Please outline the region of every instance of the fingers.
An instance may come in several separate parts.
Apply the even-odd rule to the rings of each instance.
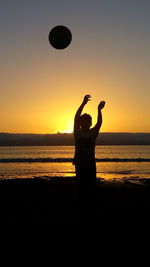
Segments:
[[[86,98],[91,98],[91,95],[85,95]]]
[[[101,101],[98,106],[98,108],[99,110],[103,109],[105,105],[105,101]]]
[[[105,105],[105,101],[102,101],[102,107],[106,106]]]
[[[85,95],[84,98],[84,100],[86,103],[91,100],[91,95]]]
[[[105,101],[101,101],[100,104],[105,105]]]

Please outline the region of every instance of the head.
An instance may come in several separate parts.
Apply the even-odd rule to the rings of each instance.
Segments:
[[[89,130],[92,124],[92,117],[88,114],[86,113],[80,116],[80,126],[82,130]]]

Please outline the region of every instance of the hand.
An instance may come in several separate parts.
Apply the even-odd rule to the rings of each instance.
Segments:
[[[103,109],[105,105],[105,101],[101,101],[98,106],[98,110],[102,110]]]
[[[86,103],[91,100],[91,96],[89,95],[85,95],[83,101],[84,104],[88,104]]]

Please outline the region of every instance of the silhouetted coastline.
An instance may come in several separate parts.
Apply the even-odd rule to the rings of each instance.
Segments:
[[[73,134],[64,133],[50,134],[22,134],[4,133],[0,133],[0,146],[66,146],[70,146],[74,145],[74,143]],[[105,133],[101,132],[97,138],[96,144],[99,145],[150,145],[150,133]]]

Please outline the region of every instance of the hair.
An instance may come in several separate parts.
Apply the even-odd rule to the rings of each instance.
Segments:
[[[92,124],[92,117],[88,114],[86,113],[80,116],[80,124],[81,128],[85,129],[90,128],[90,127]]]

